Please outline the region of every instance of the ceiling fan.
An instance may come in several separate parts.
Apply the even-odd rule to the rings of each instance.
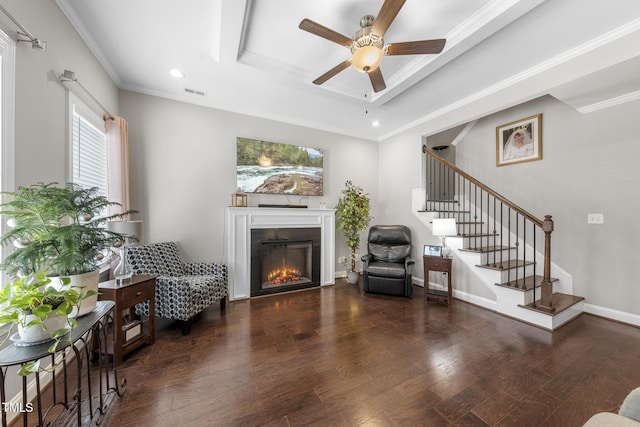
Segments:
[[[385,90],[386,85],[379,66],[383,55],[389,56],[400,55],[429,54],[438,54],[443,50],[446,40],[439,39],[394,43],[385,46],[383,36],[404,4],[406,0],[385,0],[377,16],[367,15],[360,19],[360,28],[352,39],[306,18],[300,22],[299,28],[306,31],[351,49],[352,58],[344,61],[331,69],[313,81],[317,86],[322,84],[350,66],[361,72],[368,73],[374,92]]]

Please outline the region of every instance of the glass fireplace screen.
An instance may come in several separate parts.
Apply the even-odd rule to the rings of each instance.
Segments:
[[[297,285],[311,282],[312,270],[312,241],[300,241],[292,242],[262,243],[261,276],[261,289],[269,289],[277,287]]]

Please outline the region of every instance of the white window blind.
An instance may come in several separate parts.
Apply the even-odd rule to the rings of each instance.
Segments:
[[[108,196],[107,160],[106,145],[106,135],[100,119],[97,115],[85,107],[74,97],[70,97],[71,135],[71,181],[86,188],[97,187],[100,195]]]

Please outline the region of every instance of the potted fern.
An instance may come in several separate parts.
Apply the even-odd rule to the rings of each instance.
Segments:
[[[369,195],[363,191],[360,187],[354,186],[352,182],[348,180],[345,183],[345,189],[342,190],[342,197],[338,202],[336,209],[336,227],[343,232],[347,240],[347,245],[351,250],[351,258],[350,269],[347,273],[347,278],[349,283],[353,284],[357,283],[359,276],[359,272],[356,268],[356,261],[357,253],[360,243],[360,234],[369,224],[371,219],[370,214],[370,202]]]
[[[125,237],[131,237],[106,229],[107,221],[123,219],[136,211],[128,211],[120,214],[108,215],[104,214],[110,206],[117,205],[98,193],[98,188],[87,188],[71,183],[59,188],[56,183],[38,183],[29,186],[19,187],[17,192],[2,194],[10,200],[0,205],[0,214],[8,218],[7,222],[8,228],[0,241],[4,245],[12,244],[16,248],[0,265],[0,269],[15,277],[34,275],[46,269],[53,276],[70,278],[73,287],[97,291],[91,297],[83,300],[78,315],[87,314],[95,309],[97,300],[98,278],[99,274],[98,265],[112,248],[122,245]]]

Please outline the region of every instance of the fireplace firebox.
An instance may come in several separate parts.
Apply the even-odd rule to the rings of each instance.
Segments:
[[[251,229],[251,297],[320,286],[320,252],[321,232],[320,228],[274,228],[270,229]]]

